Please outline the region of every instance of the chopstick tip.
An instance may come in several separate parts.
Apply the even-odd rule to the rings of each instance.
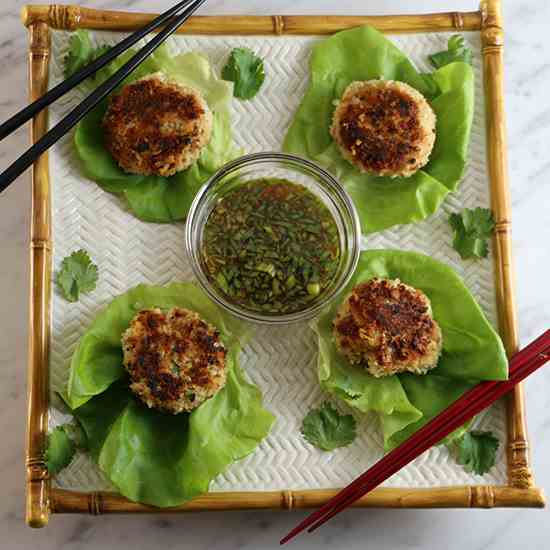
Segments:
[[[295,529],[294,529],[291,531],[286,535],[279,541],[280,546],[282,546],[284,545],[296,536],[296,535],[300,532]]]

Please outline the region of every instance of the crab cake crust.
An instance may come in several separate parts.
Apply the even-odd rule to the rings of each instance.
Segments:
[[[387,80],[354,81],[347,87],[335,111],[330,131],[343,156],[361,171],[381,176],[398,176],[409,177],[425,165],[428,161],[435,142],[436,132],[436,117],[432,109],[422,94],[410,86],[402,82]]]
[[[130,173],[148,175],[170,176],[189,167],[198,159],[203,149],[210,140],[212,128],[212,114],[206,102],[198,91],[169,80],[161,73],[155,73],[123,87],[117,94],[111,96],[108,108],[102,122],[106,147],[123,170]]]
[[[226,350],[220,340],[218,330],[203,320],[195,312],[180,308],[174,308],[165,313],[159,309],[146,309],[139,312],[134,318],[122,337],[124,360],[124,366],[130,375],[131,383],[129,388],[148,406],[173,414],[195,409],[206,400],[215,395],[226,383]]]
[[[356,286],[348,298],[339,309],[333,324],[333,332],[338,350],[353,364],[359,364],[375,377],[386,376],[408,371],[417,374],[424,374],[436,366],[442,349],[442,335],[439,325],[432,317],[430,301],[423,292],[402,283],[398,280],[380,279],[375,278]]]

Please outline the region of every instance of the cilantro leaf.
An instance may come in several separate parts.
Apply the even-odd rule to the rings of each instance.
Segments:
[[[95,48],[91,42],[89,33],[85,30],[77,29],[70,38],[69,45],[69,50],[64,61],[64,74],[66,79],[108,51],[110,47],[105,45]]]
[[[474,431],[466,433],[459,439],[448,446],[451,451],[456,455],[456,459],[459,464],[464,465],[466,471],[482,475],[490,471],[496,462],[496,455],[499,445],[499,441],[492,432]]]
[[[222,71],[222,79],[234,82],[234,96],[241,99],[250,99],[256,95],[263,83],[265,78],[264,65],[263,60],[254,54],[254,52],[247,48],[235,48],[232,51],[227,62]]]
[[[62,261],[61,268],[56,275],[56,280],[58,287],[63,295],[68,301],[73,302],[79,301],[80,293],[86,293],[95,289],[98,278],[98,268],[91,260],[88,254],[85,250],[80,249],[74,252]]]
[[[433,66],[437,69],[453,62],[463,62],[472,65],[472,51],[465,45],[463,36],[459,35],[454,35],[448,39],[448,49],[431,55],[430,54],[429,58]]]
[[[78,421],[77,422],[62,425],[62,427],[67,435],[71,440],[77,449],[85,450],[89,450],[89,445],[88,438],[86,433]]]
[[[330,451],[348,445],[353,442],[356,437],[356,421],[352,415],[342,415],[328,402],[324,402],[319,409],[312,409],[303,420],[301,432],[307,441],[321,450]]]
[[[495,223],[492,213],[489,209],[479,208],[472,209],[465,208],[460,214],[454,213],[450,214],[449,222],[454,231],[453,247],[460,255],[463,259],[474,258],[484,258],[488,256],[489,250],[487,239],[492,233],[494,229]]]
[[[76,450],[76,445],[68,435],[65,426],[58,426],[47,437],[46,463],[49,473],[53,476],[57,474],[71,462]]]

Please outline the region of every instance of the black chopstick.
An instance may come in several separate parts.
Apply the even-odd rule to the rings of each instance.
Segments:
[[[194,1],[192,0],[183,0],[156,18],[144,27],[126,38],[111,48],[104,54],[53,88],[34,102],[17,113],[0,125],[0,141],[6,137],[45,108],[93,74],[165,22]]]
[[[42,154],[60,139],[100,102],[110,93],[145,59],[155,50],[201,6],[207,0],[195,0],[184,12],[171,20],[162,31],[144,46],[124,65],[114,74],[104,82],[57,124],[52,128],[38,141],[33,145],[0,175],[0,194]]]

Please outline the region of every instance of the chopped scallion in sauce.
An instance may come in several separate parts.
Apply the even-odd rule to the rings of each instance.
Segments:
[[[340,258],[340,243],[336,223],[330,211],[317,196],[303,186],[285,180],[268,178],[249,181],[227,192],[218,202],[208,217],[203,234],[203,254],[209,281],[231,301],[249,309],[268,314],[297,312],[304,309],[330,286],[336,274]]]

